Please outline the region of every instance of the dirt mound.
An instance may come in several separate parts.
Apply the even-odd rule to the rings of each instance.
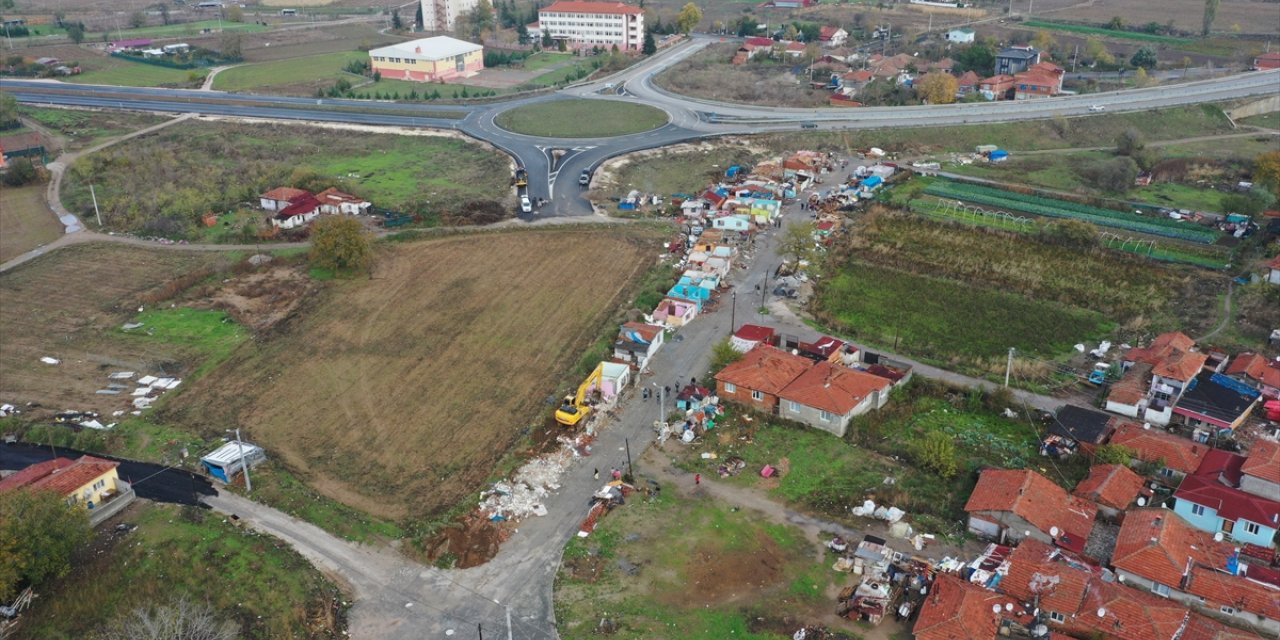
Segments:
[[[781,576],[784,563],[783,554],[774,540],[762,532],[758,534],[755,543],[747,548],[727,551],[721,550],[710,544],[701,545],[693,550],[690,556],[687,583],[690,588],[679,593],[669,593],[668,597],[672,604],[680,603],[684,606],[719,604],[745,599],[752,591],[766,589],[775,585]]]
[[[237,322],[260,334],[267,331],[294,312],[303,300],[320,286],[297,267],[289,266],[279,266],[264,271],[251,273],[232,279],[211,290],[202,291],[192,305],[198,308],[211,308],[225,311]]]
[[[491,522],[474,516],[468,516],[459,522],[444,529],[427,543],[425,549],[428,559],[439,566],[464,569],[481,565],[493,558],[499,550],[499,545],[510,536],[510,531]]]

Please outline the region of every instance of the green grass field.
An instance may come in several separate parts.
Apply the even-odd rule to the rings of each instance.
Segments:
[[[494,89],[461,83],[453,83],[441,84],[388,79],[383,79],[376,82],[367,84],[353,90],[356,97],[368,99],[374,98],[375,94],[381,94],[382,99],[394,99],[392,94],[399,94],[400,99],[405,99],[411,92],[416,91],[419,95],[438,91],[442,100],[461,98],[476,97],[488,94],[491,90],[497,95],[511,93],[513,89],[506,89],[502,88]],[[462,95],[465,89],[466,95]]]
[[[1138,41],[1172,45],[1182,45],[1192,43],[1192,39],[1155,34],[1118,30],[1113,30],[1102,27],[1051,22],[1036,20],[1028,20],[1021,23],[1025,26],[1040,29],[1044,29]]]
[[[381,148],[368,150],[361,155],[327,156],[313,159],[311,167],[322,174],[341,176],[360,174],[355,180],[364,194],[375,202],[387,203],[391,206],[421,197],[444,206],[451,206],[466,198],[483,198],[500,199],[507,194],[504,182],[508,175],[506,164],[503,159],[465,140],[445,137],[417,137],[391,136]]]
[[[363,78],[347,73],[343,70],[351,61],[368,61],[368,53],[351,51],[316,55],[238,66],[222,71],[214,78],[213,85],[214,90],[237,92],[286,85],[301,85],[334,80],[339,77],[345,77],[354,82],[358,82]]]
[[[199,84],[208,73],[207,69],[182,70],[116,59],[121,64],[109,64],[100,70],[83,72],[82,74],[63,78],[67,82],[82,84],[101,84],[123,86],[148,87],[168,86],[177,87],[186,87]]]
[[[54,241],[63,235],[64,228],[45,202],[45,185],[38,184],[21,187],[0,186],[0,262],[6,261],[37,247]]]
[[[81,559],[70,574],[41,590],[38,603],[22,615],[21,637],[66,640],[88,638],[118,616],[125,616],[136,608],[165,604],[178,597],[210,605],[220,618],[235,623],[238,637],[260,639],[287,637],[313,639],[340,637],[345,629],[345,608],[338,602],[345,599],[339,589],[302,557],[278,539],[229,524],[222,516],[208,511],[140,501],[127,510],[124,520],[138,527]]]
[[[171,117],[160,114],[108,111],[91,111],[61,108],[47,108],[25,106],[18,107],[22,116],[28,117],[65,138],[67,147],[72,150],[87,148],[104,140],[167,121]]]
[[[643,132],[663,126],[668,120],[666,113],[656,108],[638,104],[603,100],[573,99],[537,103],[504,111],[497,116],[496,123],[503,128],[519,133],[552,137],[570,138],[608,137]]]
[[[568,53],[561,53],[555,52],[543,51],[534,54],[523,60],[519,67],[527,71],[533,71],[545,69],[554,65],[567,62],[575,59],[575,55]]]

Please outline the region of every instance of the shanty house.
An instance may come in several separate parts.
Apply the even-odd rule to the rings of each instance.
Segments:
[[[1127,509],[1139,501],[1139,497],[1144,491],[1144,481],[1140,476],[1127,466],[1119,464],[1101,464],[1091,467],[1088,476],[1078,484],[1073,491],[1073,495],[1095,503],[1100,514],[1112,520],[1116,519]]]
[[[1203,370],[1186,389],[1173,409],[1174,416],[1182,423],[1190,427],[1218,431],[1233,431],[1242,424],[1260,398],[1259,392],[1245,384],[1221,374]]]
[[[1256,545],[1267,549],[1271,548],[1280,525],[1280,501],[1247,493],[1239,488],[1243,474],[1244,456],[1220,450],[1212,450],[1207,452],[1196,471],[1186,476],[1173,495],[1175,500],[1174,511],[1194,527],[1212,534],[1221,533],[1226,537],[1239,543]]]
[[[672,328],[683,326],[689,322],[697,316],[700,306],[698,302],[669,297],[663,299],[657,306],[652,316],[653,323]]]
[[[950,574],[942,573],[938,578],[923,601],[912,631],[916,640],[991,640],[997,637],[1004,605],[1011,604],[1011,598],[990,591]]]
[[[1280,501],[1280,443],[1270,440],[1259,439],[1254,442],[1241,469],[1240,488],[1246,492]]]
[[[713,219],[712,224],[713,228],[727,231],[732,231],[740,233],[748,233],[751,228],[751,224],[747,216],[737,215],[728,215]]]
[[[1078,553],[1083,551],[1096,519],[1097,507],[1093,503],[1070,494],[1041,474],[1028,470],[986,469],[981,472],[978,482],[964,508],[969,515],[968,529],[973,533],[1003,543],[1021,540],[1028,537]]]
[[[780,394],[788,385],[811,367],[812,363],[807,359],[793,355],[771,346],[761,345],[749,352],[741,359],[727,366],[715,375],[719,398],[772,414],[776,413]]]
[[[801,422],[843,438],[852,417],[880,408],[887,403],[892,385],[891,381],[872,374],[843,367],[823,360],[811,367],[786,386],[778,395],[781,400],[780,416]]]
[[[601,376],[600,391],[602,399],[606,402],[612,402],[631,381],[631,372],[630,367],[624,364],[609,362],[602,362],[599,366],[601,370]]]
[[[1055,412],[1054,421],[1048,426],[1049,437],[1061,440],[1068,453],[1073,452],[1078,448],[1086,453],[1092,453],[1113,435],[1115,418],[1105,413],[1075,405],[1064,405]]]
[[[1195,472],[1208,450],[1206,446],[1158,429],[1149,429],[1133,423],[1123,423],[1116,428],[1110,439],[1109,444],[1123,447],[1131,451],[1140,461],[1164,465],[1156,472],[1156,477],[1160,482],[1174,487],[1185,475]]]
[[[614,356],[619,359],[631,363],[639,369],[644,369],[662,345],[664,341],[663,327],[635,322],[629,322],[623,324],[614,344]]]
[[[337,214],[360,215],[368,212],[371,203],[353,195],[339,191],[335,188],[331,187],[315,195],[320,204],[320,214]]]
[[[246,465],[251,468],[265,461],[266,457],[264,450],[260,447],[249,443],[234,440],[224,444],[201,458],[201,464],[210,475],[224,483],[229,483],[234,479],[235,475],[242,472]]]
[[[306,190],[289,187],[278,187],[260,195],[260,204],[261,208],[269,211],[278,211],[288,206],[292,200],[303,195],[310,195]]]
[[[118,477],[118,462],[86,455],[74,460],[62,457],[31,465],[7,477],[0,481],[0,493],[22,489],[50,491],[65,498],[67,505],[82,507],[90,512],[90,523],[95,525],[118,512],[133,499],[134,494],[129,485]]]
[[[270,219],[272,225],[282,229],[291,229],[305,225],[319,215],[321,203],[311,194],[304,191],[303,195],[298,196],[289,201],[288,205],[278,210]]]
[[[1228,376],[1241,382],[1259,391],[1265,398],[1280,398],[1280,359],[1269,359],[1261,354],[1250,352],[1244,352],[1237,355],[1230,363],[1224,372]]]
[[[751,324],[744,324],[735,331],[729,342],[735,351],[747,353],[761,345],[777,346],[779,338],[775,328]]]

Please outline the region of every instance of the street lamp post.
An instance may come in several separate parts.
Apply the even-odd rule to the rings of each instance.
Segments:
[[[251,493],[252,489],[249,471],[249,465],[244,452],[243,443],[238,426],[235,430],[237,445],[243,472],[245,477],[246,492]]]

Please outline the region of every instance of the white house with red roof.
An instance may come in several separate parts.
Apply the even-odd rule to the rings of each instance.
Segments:
[[[1256,545],[1269,555],[1280,523],[1280,501],[1269,499],[1239,489],[1243,475],[1242,469],[1246,457],[1221,450],[1211,450],[1204,457],[1198,469],[1183,480],[1173,495],[1175,499],[1174,511],[1195,527],[1212,534],[1221,533],[1223,537],[1238,543]]]
[[[849,33],[842,28],[837,26],[822,26],[819,31],[819,40],[824,47],[833,48],[837,48],[843,46],[847,40]]]
[[[1082,552],[1096,520],[1097,506],[1091,502],[1073,495],[1044,476],[1032,470],[986,469],[981,472],[977,483],[964,509],[969,515],[968,529],[973,533],[1003,543],[1031,538],[1047,544],[1052,544],[1077,553]]]
[[[538,21],[541,29],[556,40],[565,41],[571,48],[611,47],[615,45],[622,51],[638,51],[642,48],[645,33],[643,8],[618,2],[588,2],[573,0],[560,0],[538,10]]]
[[[813,365],[779,392],[780,404],[779,415],[831,433],[843,438],[852,418],[882,407],[887,403],[893,381],[826,361],[822,361]]]
[[[306,190],[289,187],[277,187],[260,195],[260,204],[261,208],[269,211],[278,211],[288,206],[292,200],[305,194],[310,194]]]
[[[1258,440],[1253,443],[1241,468],[1240,488],[1245,492],[1275,500],[1280,500],[1280,443],[1269,440]]]

